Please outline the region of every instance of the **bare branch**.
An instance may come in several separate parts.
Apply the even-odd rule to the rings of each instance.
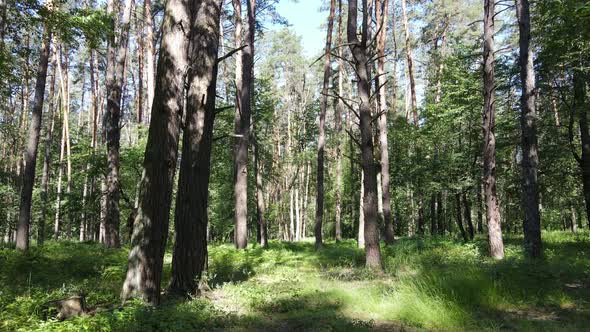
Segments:
[[[230,57],[234,54],[248,46],[248,44],[244,44],[246,45],[243,45],[238,48],[234,49],[222,56],[218,58],[217,58],[216,62],[219,63]]]

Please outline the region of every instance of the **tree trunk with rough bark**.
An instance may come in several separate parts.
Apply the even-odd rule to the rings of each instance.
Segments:
[[[155,69],[154,46],[153,24],[151,0],[144,0],[144,18],[145,40],[145,44],[144,51],[145,49],[146,71],[146,105],[145,109],[146,115],[150,115],[154,96]]]
[[[265,218],[265,208],[263,187],[262,172],[262,168],[260,160],[260,148],[258,144],[258,140],[256,140],[253,146],[254,150],[254,166],[256,186],[256,193],[257,215],[257,231],[258,229],[257,239],[259,243],[262,247],[267,247],[268,243],[268,235],[267,226]]]
[[[342,227],[341,223],[342,215],[342,149],[341,145],[342,129],[342,116],[344,109],[344,104],[342,100],[338,99],[335,109],[334,130],[337,138],[336,143],[336,176],[335,199],[335,238],[337,242],[342,240]],[[344,61],[342,60],[343,54],[343,47],[338,47],[338,95],[343,97],[343,79]],[[343,34],[342,25],[343,21],[342,0],[338,0],[338,30],[337,34],[338,38],[338,45],[343,44]]]
[[[588,124],[588,118],[586,108],[585,75],[579,70],[575,70],[573,76],[573,112],[578,113],[579,115],[578,121],[580,133],[580,139],[582,150],[581,158],[578,154],[574,154],[579,165],[582,175],[582,183],[583,193],[585,200],[585,207],[587,222],[590,228],[590,132]],[[573,136],[570,132],[570,140]]]
[[[237,53],[236,72],[236,110],[234,123],[235,127],[234,170],[234,196],[235,220],[234,241],[237,249],[245,249],[247,245],[247,210],[247,194],[248,150],[251,110],[251,99],[253,84],[254,48],[254,40],[256,20],[255,17],[255,0],[247,0],[247,27],[245,35],[245,41],[246,45],[242,50]],[[237,48],[241,40],[241,0],[234,0],[234,13],[236,21],[235,36]]]
[[[391,206],[389,158],[387,107],[385,84],[385,50],[387,31],[388,0],[377,0],[376,6],[377,42],[377,75],[375,79],[375,83],[378,94],[378,130],[380,153],[382,205],[384,228],[384,236],[386,244],[393,244],[394,240],[394,231],[392,219]]]
[[[432,193],[430,200],[430,218],[431,222],[430,229],[431,236],[435,236],[438,232],[437,215],[437,211],[436,204],[437,206],[436,195]]]
[[[162,37],[155,86],[155,94],[152,105],[150,126],[143,165],[144,169],[140,186],[139,207],[134,223],[126,277],[122,291],[122,298],[126,300],[136,295],[153,305],[160,303],[160,294],[163,260],[167,240],[172,191],[177,159],[180,115],[183,108],[184,100],[183,95],[186,71],[188,66],[187,53],[189,36],[186,27],[191,27],[191,2],[187,0],[169,0],[166,5],[162,27]]]
[[[406,53],[407,57],[408,73],[410,83],[411,101],[411,109],[413,117],[413,122],[415,126],[418,126],[418,120],[417,101],[415,85],[415,81],[413,67],[411,40],[407,15],[407,11],[406,0],[401,0],[402,16],[403,23],[405,34]]]
[[[25,154],[25,165],[21,195],[19,216],[17,228],[16,244],[16,248],[22,250],[27,250],[29,246],[29,230],[30,228],[32,195],[35,178],[36,162],[42,122],[43,106],[50,52],[52,33],[47,26],[45,27],[44,38],[40,50],[40,57],[36,80],[34,103],[32,109],[32,117],[30,125],[28,142]]]
[[[53,44],[53,53],[51,66],[52,68],[52,79],[49,94],[48,115],[50,118],[50,122],[45,134],[43,168],[41,182],[41,214],[39,219],[38,232],[38,240],[37,238],[38,245],[42,245],[45,240],[45,226],[47,217],[48,199],[50,170],[51,164],[51,148],[53,140],[55,124],[55,107],[56,93],[57,59],[55,49],[55,44]]]
[[[494,0],[484,0],[484,38],[483,61],[484,108],[483,119],[483,133],[484,141],[483,158],[484,188],[486,211],[486,220],[488,227],[488,237],[490,254],[493,259],[503,259],[504,255],[504,248],[502,236],[500,208],[496,191],[496,140],[494,132],[495,128],[495,104],[494,100],[495,88],[495,80],[494,67],[495,63],[494,54],[495,50],[494,43],[494,27],[495,5]]]
[[[519,58],[521,83],[521,140],[523,156],[522,163],[522,202],[524,214],[524,220],[523,224],[525,251],[532,258],[542,257],[541,226],[539,204],[538,175],[538,162],[539,164],[537,141],[537,113],[535,103],[535,77],[533,61],[533,51],[530,45],[531,33],[529,0],[516,0],[516,10],[519,27],[519,38],[520,54]]]
[[[469,239],[464,227],[462,219],[461,198],[460,192],[455,194],[456,208],[456,221],[462,237],[465,242],[469,241]]]
[[[186,125],[183,135],[182,152],[175,213],[175,240],[172,264],[172,276],[170,286],[172,292],[189,295],[196,293],[198,283],[205,265],[207,254],[207,231],[208,217],[207,212],[210,169],[210,161],[213,138],[213,128],[215,113],[217,62],[221,5],[220,0],[201,0],[194,10],[197,14],[192,25],[188,61],[193,64],[188,73],[188,87],[186,106]]]
[[[374,158],[372,118],[370,94],[370,71],[368,63],[370,56],[368,47],[369,21],[370,17],[366,0],[362,0],[362,16],[361,39],[357,37],[357,0],[350,0],[349,4],[347,34],[349,46],[352,54],[357,76],[357,86],[360,103],[359,108],[360,121],[362,166],[364,175],[364,190],[363,201],[365,250],[366,256],[366,268],[381,270],[381,256],[379,242],[379,229],[377,219],[377,172]]]
[[[467,196],[467,193],[464,192],[462,195],[464,214],[464,218],[468,228],[468,233],[470,241],[471,240],[473,240],[474,236],[474,226],[472,221],[471,212],[471,204]]]
[[[117,42],[114,33],[109,41],[107,60],[106,93],[107,93],[106,116],[107,174],[106,180],[107,188],[107,202],[105,227],[105,243],[107,247],[115,248],[120,246],[119,228],[120,222],[119,202],[120,198],[120,138],[121,134],[120,121],[122,109],[122,95],[125,73],[125,66],[127,55],[131,13],[133,5],[133,0],[125,0],[121,21],[116,23],[114,17],[111,18],[111,26],[115,32],[115,26],[120,26]],[[106,14],[115,15],[116,0],[109,0]]]
[[[316,186],[317,190],[316,201],[315,228],[314,227],[315,241],[315,246],[317,250],[323,246],[322,233],[322,229],[324,210],[324,173],[325,135],[325,121],[328,104],[328,93],[330,77],[331,61],[331,44],[335,7],[335,0],[331,0],[328,21],[326,40],[324,52],[324,68],[319,119],[319,127],[317,158],[317,173],[316,178],[317,182]]]
[[[444,223],[445,216],[444,218],[443,201],[442,196],[443,196],[442,192],[439,191],[436,196],[437,214],[437,226],[438,234],[440,235],[444,235],[445,231],[445,221]]]

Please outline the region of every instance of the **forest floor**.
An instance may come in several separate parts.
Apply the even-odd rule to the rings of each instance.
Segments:
[[[393,247],[382,249],[385,273],[375,274],[363,269],[364,253],[351,241],[329,243],[317,253],[311,243],[271,243],[268,249],[252,246],[246,251],[236,252],[231,245],[210,245],[209,271],[206,278],[210,289],[197,298],[186,300],[164,297],[163,304],[154,310],[135,301],[120,307],[119,294],[126,268],[127,249],[109,250],[91,243],[50,242],[41,248],[35,247],[26,254],[0,247],[0,330],[43,331],[226,331],[414,331],[419,330],[460,331],[502,330],[515,331],[569,331],[590,329],[590,233],[545,232],[543,236],[546,257],[538,262],[523,259],[520,236],[506,237],[506,259],[498,262],[486,258],[486,243],[484,237],[467,244],[446,238],[398,240]],[[46,302],[84,293],[89,306],[97,308],[95,314],[59,322],[55,319]],[[165,264],[165,283],[169,277],[171,257],[167,253]]]

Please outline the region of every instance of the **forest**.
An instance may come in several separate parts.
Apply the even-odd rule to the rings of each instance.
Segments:
[[[571,0],[0,0],[0,331],[582,331],[590,329],[590,95],[590,0]],[[314,36],[322,46],[311,50],[300,25],[292,24],[289,17],[300,17],[314,25],[312,12],[323,17]],[[285,4],[298,4],[296,13],[285,11]]]

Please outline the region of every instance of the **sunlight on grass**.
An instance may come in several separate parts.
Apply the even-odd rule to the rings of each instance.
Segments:
[[[496,262],[486,257],[486,242],[483,237],[466,244],[443,238],[398,240],[393,247],[383,249],[385,274],[376,274],[364,269],[364,254],[353,241],[326,244],[325,248],[316,252],[312,243],[272,243],[267,250],[254,245],[243,251],[237,251],[230,245],[211,245],[207,279],[212,291],[204,293],[202,297],[187,301],[167,299],[160,308],[151,309],[136,301],[119,308],[119,292],[126,268],[127,250],[108,250],[99,245],[84,243],[51,243],[23,254],[10,249],[0,249],[0,330],[47,331],[113,331],[260,330],[399,330],[417,328],[432,330],[582,330],[590,324],[588,280],[590,276],[590,261],[587,254],[590,242],[589,233],[552,232],[543,234],[546,257],[541,261],[528,261],[522,257],[521,238],[508,236],[506,240],[507,256],[504,261]],[[98,308],[95,315],[57,322],[45,303],[78,293],[86,294],[89,306]],[[166,254],[164,281],[168,280],[170,271],[170,254]]]

